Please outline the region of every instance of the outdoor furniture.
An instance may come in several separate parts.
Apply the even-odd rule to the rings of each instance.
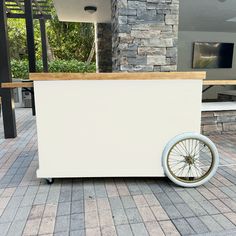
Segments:
[[[215,86],[225,86],[232,85],[236,85],[236,80],[205,80],[203,84],[203,85],[208,86],[208,88],[207,86],[204,90],[203,88],[203,93],[210,89],[211,88]]]
[[[54,178],[89,177],[141,177],[166,176],[179,185],[187,187],[193,187],[204,183],[213,176],[217,168],[219,160],[217,151],[213,143],[207,138],[200,135],[202,82],[205,77],[205,72],[168,72],[163,73],[131,73],[65,74],[61,73],[53,74],[30,74],[30,78],[34,81],[37,121],[39,168],[37,172],[37,177],[47,179],[50,184]],[[177,172],[176,167],[182,168],[181,174]],[[64,113],[60,113],[63,106]]]
[[[228,91],[223,91],[218,93],[218,99],[221,101],[236,101],[236,90],[226,90]]]

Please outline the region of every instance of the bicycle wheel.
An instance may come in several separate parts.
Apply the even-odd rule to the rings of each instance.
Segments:
[[[163,152],[162,161],[164,171],[168,178],[178,185],[185,187],[196,187],[201,185],[207,182],[213,177],[217,170],[219,163],[219,155],[216,147],[212,141],[208,138],[202,135],[195,133],[185,133],[175,137],[168,143]]]

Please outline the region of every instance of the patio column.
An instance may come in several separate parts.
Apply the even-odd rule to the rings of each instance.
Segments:
[[[36,63],[35,48],[34,37],[33,18],[32,4],[32,0],[24,0],[25,12],[26,25],[27,39],[28,58],[29,62],[29,73],[36,72]],[[32,112],[34,116],[35,114],[35,109],[34,92],[32,87],[32,94],[31,92],[32,102]]]
[[[112,37],[111,24],[109,23],[97,23],[99,24],[95,24],[96,45],[96,57],[97,67],[97,71],[101,73],[104,72],[112,72]]]
[[[0,83],[5,82],[12,82],[11,71],[10,66],[10,62],[9,47],[8,42],[7,25],[7,21],[5,5],[5,0],[1,0],[0,3]],[[2,112],[3,116],[4,134],[5,138],[14,138],[17,136],[16,125],[15,115],[14,104],[13,93],[11,89],[1,89],[0,87],[0,95],[2,98]]]
[[[157,0],[153,1],[143,0],[121,0],[112,0],[112,29],[113,71],[175,71],[177,68],[177,48],[178,30],[179,8],[179,0]]]
[[[48,72],[48,64],[47,51],[47,47],[46,30],[45,19],[39,19],[40,25],[41,40],[42,48],[42,56],[43,66],[43,70],[44,72]]]

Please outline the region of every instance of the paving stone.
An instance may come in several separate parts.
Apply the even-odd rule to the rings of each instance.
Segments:
[[[85,199],[84,203],[85,207],[85,212],[97,211],[97,206],[96,199]]]
[[[177,192],[178,194],[186,203],[195,202],[195,200],[193,198],[188,192],[184,191],[179,191]]]
[[[205,201],[206,199],[201,193],[200,194],[198,190],[197,192],[197,190],[193,188],[190,188],[186,190],[191,196],[194,200],[198,202],[201,201]]]
[[[94,186],[97,199],[98,198],[106,198],[107,196],[107,194],[104,182],[97,182]]]
[[[92,229],[88,228],[90,229],[86,229],[86,236],[101,236],[101,233],[100,228],[90,228]]]
[[[224,229],[210,216],[201,216],[199,217],[203,223],[207,226],[209,230],[213,232],[221,231]]]
[[[175,192],[173,190],[172,192],[168,192],[167,194],[170,199],[172,202],[172,203],[176,204],[180,203],[184,203],[183,199]]]
[[[71,210],[71,202],[62,202],[58,204],[57,213],[58,216],[65,215],[69,215]]]
[[[127,208],[129,209],[125,209],[125,210],[128,220],[130,224],[134,223],[138,223],[142,222],[142,218],[137,208]]]
[[[59,216],[57,217],[56,218],[55,227],[54,232],[69,232],[70,226],[70,216]]]
[[[166,235],[171,236],[169,235],[174,236],[180,236],[180,235],[174,224],[169,220],[165,221],[160,221],[159,223],[162,229],[165,234]]]
[[[173,205],[168,205],[170,206],[163,206],[163,207],[168,215],[170,219],[175,219],[182,218],[182,216],[179,210]]]
[[[230,213],[226,213],[224,214],[235,226],[236,224],[236,213],[234,212]]]
[[[99,226],[98,212],[96,211],[93,211],[89,212],[85,212],[85,227],[88,228],[94,228]]]
[[[230,199],[228,198],[223,200],[224,204],[228,206],[232,211],[236,211],[236,198],[234,199]]]
[[[81,230],[85,229],[85,223],[84,214],[82,213],[78,214],[72,214],[71,217],[70,230],[74,231]]]
[[[12,223],[2,223],[1,222],[0,227],[1,236],[5,236],[6,235],[9,228],[11,224]]]
[[[23,221],[27,220],[28,217],[31,210],[31,207],[29,206],[25,206],[27,207],[19,207],[19,208],[15,216],[14,221]]]
[[[84,212],[84,202],[81,200],[77,201],[73,201],[71,207],[71,214],[76,214]]]
[[[214,194],[213,194],[206,188],[205,187],[201,187],[196,189],[208,200],[218,199],[217,198]]]
[[[201,220],[197,217],[193,217],[189,218],[186,218],[187,221],[191,226],[197,234],[206,233],[210,232],[209,231],[205,224],[203,224]]]
[[[123,205],[125,209],[131,208],[135,208],[136,206],[136,205],[132,197],[130,196],[122,196],[121,198]]]
[[[83,189],[79,189],[81,190],[72,191],[72,201],[74,201],[83,200],[84,196],[83,193]]]
[[[148,207],[148,204],[144,196],[142,195],[137,195],[133,196],[133,198],[135,203],[138,208],[141,207]]]
[[[211,203],[222,213],[232,212],[231,211],[231,209],[226,206],[221,200],[215,199],[217,200],[211,200]]]
[[[236,226],[228,219],[223,215],[221,214],[217,214],[219,215],[212,215],[212,216],[217,223],[221,225],[224,229],[228,230],[232,229],[236,229]]]
[[[58,232],[53,234],[53,236],[69,236],[69,232],[67,231],[63,232]],[[40,234],[40,236],[41,236],[41,235]]]
[[[14,220],[11,225],[7,233],[7,236],[21,236],[23,232],[26,222],[26,220],[21,221],[23,220]]]
[[[173,222],[178,230],[181,234],[182,235],[189,235],[194,234],[194,231],[188,222],[184,219],[174,219]]]
[[[70,232],[70,236],[85,236],[85,230],[75,230],[77,231],[72,231]]]
[[[194,213],[197,217],[198,216],[207,215],[207,212],[203,209],[204,208],[200,206],[200,204],[194,201],[192,202],[188,202],[187,204]]]
[[[53,217],[46,217],[42,219],[39,231],[39,234],[53,234],[54,230],[55,218]]]
[[[21,186],[23,187],[20,186],[18,187],[17,188],[15,192],[14,191],[14,196],[24,196],[25,192],[26,193],[28,186]]]
[[[118,236],[133,236],[133,235],[130,225],[126,224],[122,224],[124,225],[120,225],[116,226]]]
[[[139,186],[138,186],[136,181],[129,180],[127,181],[126,182],[127,186],[131,195],[139,195],[141,194],[141,190],[139,188]]]
[[[143,195],[144,194],[151,194],[152,192],[151,188],[149,187],[145,181],[146,180],[141,180],[137,182],[139,188]]]
[[[159,222],[153,221],[155,222],[146,222],[146,224],[145,225],[150,236],[163,236],[165,235],[160,226],[158,223]]]
[[[123,208],[123,207],[120,197],[113,197],[109,198],[110,205],[112,209],[118,209]]]
[[[160,204],[158,200],[157,199],[154,194],[145,194],[144,196],[149,206],[160,206]]]
[[[110,206],[110,204],[108,198],[97,198],[97,206],[99,211],[102,210],[107,210],[111,209]]]
[[[136,224],[131,224],[132,231],[134,235],[135,236],[147,236],[149,235],[144,224],[142,223],[138,223]]]
[[[166,193],[155,193],[155,195],[157,199],[163,207],[163,205],[171,205],[172,203],[170,199],[168,197]]]
[[[37,205],[33,206],[31,210],[29,215],[29,219],[42,218],[45,206],[46,205]]]
[[[199,203],[202,207],[202,208],[208,212],[208,214],[216,214],[221,213],[208,201],[202,201],[204,202],[199,202]]]
[[[115,225],[126,224],[128,223],[128,220],[125,213],[124,209],[120,208],[121,209],[113,209],[112,212],[113,217]]]
[[[154,194],[163,192],[163,191],[160,186],[153,181],[147,181],[148,186],[149,186]]]
[[[155,216],[157,221],[166,220],[170,219],[169,218],[165,211],[164,210],[161,206],[155,206],[151,207],[152,211],[153,212]]]
[[[114,179],[106,179],[105,181],[105,185],[108,197],[114,197],[119,196],[119,194],[117,190],[116,186],[113,180]]]
[[[117,236],[116,230],[114,226],[109,226],[107,227],[102,227],[101,230],[102,236]]]
[[[144,222],[155,221],[155,217],[153,213],[152,212],[151,208],[149,207],[139,207],[138,210],[140,214],[141,215]]]
[[[195,215],[192,210],[191,210],[187,204],[183,203],[184,204],[176,204],[175,206],[181,214],[183,217],[188,218],[186,217],[191,217],[195,216]]]
[[[26,235],[37,235],[38,233],[39,228],[41,221],[41,219],[39,218],[35,219],[32,219],[27,221],[25,226],[23,234]]]
[[[224,192],[227,196],[231,198],[235,198],[236,196],[236,192],[232,191],[229,187],[220,187],[220,190]]]
[[[100,225],[101,227],[112,226],[114,225],[112,214],[110,210],[102,210],[104,211],[99,211],[99,215]]]
[[[115,182],[117,189],[118,192],[120,196],[126,196],[130,195],[129,189],[128,188],[123,180],[116,180]]]

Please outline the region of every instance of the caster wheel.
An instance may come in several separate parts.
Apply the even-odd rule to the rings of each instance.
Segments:
[[[54,179],[52,178],[47,178],[46,180],[47,184],[51,185],[52,183],[53,185]]]

